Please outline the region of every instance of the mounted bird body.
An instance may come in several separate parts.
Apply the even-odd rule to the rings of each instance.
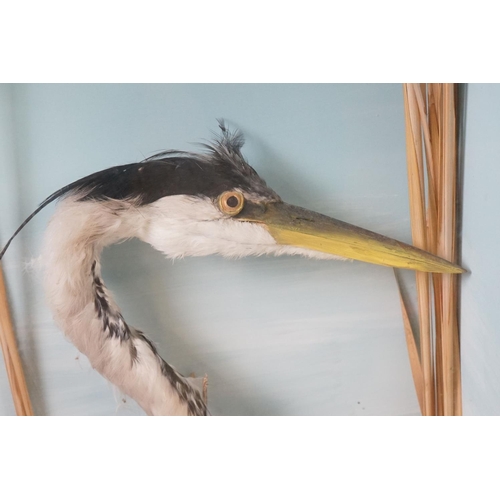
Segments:
[[[0,258],[14,237],[34,215],[50,202],[62,197],[47,229],[42,255],[45,269],[45,286],[48,302],[57,323],[79,350],[87,356],[95,369],[138,403],[149,415],[207,415],[207,408],[199,390],[191,380],[182,376],[159,355],[155,347],[142,332],[127,324],[100,276],[100,257],[103,247],[132,238],[139,238],[171,258],[220,254],[227,257],[272,254],[302,255],[306,257],[327,259],[352,258],[384,265],[434,272],[463,272],[460,267],[411,246],[301,208],[286,204],[257,174],[241,155],[243,139],[239,133],[231,134],[221,121],[222,138],[207,146],[207,154],[195,154],[178,151],[168,151],[139,163],[115,167],[93,174],[71,184],[51,195],[19,228],[1,253]]]

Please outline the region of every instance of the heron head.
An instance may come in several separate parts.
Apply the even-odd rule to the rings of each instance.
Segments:
[[[207,146],[208,154],[193,154],[174,151],[161,154],[151,158],[140,167],[137,175],[143,175],[144,193],[136,193],[149,216],[150,223],[143,228],[141,238],[171,257],[216,254],[232,257],[269,254],[295,254],[314,258],[353,259],[386,266],[438,273],[461,273],[463,268],[412,246],[312,211],[285,203],[265,182],[245,160],[241,153],[243,139],[240,133],[230,133],[221,122],[222,137]],[[154,182],[148,176],[156,178]]]

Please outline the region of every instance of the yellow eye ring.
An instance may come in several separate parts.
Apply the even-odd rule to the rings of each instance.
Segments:
[[[218,199],[218,205],[221,211],[226,214],[232,216],[237,215],[243,209],[245,200],[243,195],[241,193],[234,191],[228,191],[221,194]]]

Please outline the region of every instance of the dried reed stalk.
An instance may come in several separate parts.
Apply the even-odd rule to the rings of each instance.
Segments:
[[[408,175],[409,183],[410,213],[412,224],[413,245],[426,251],[427,247],[426,226],[424,164],[422,146],[422,139],[421,124],[416,94],[412,85],[404,85],[404,92]],[[435,411],[434,378],[431,329],[430,286],[428,273],[416,272],[416,276],[420,333],[420,359],[422,367],[424,392],[422,415],[433,415]]]
[[[0,266],[0,343],[4,359],[16,412],[20,416],[32,416],[33,412],[24,374],[16,342],[8,305],[5,285],[1,265]]]
[[[456,216],[457,172],[456,127],[455,89],[453,84],[443,84],[443,102],[442,111],[443,115],[442,128],[442,159],[443,179],[441,190],[439,213],[440,227],[438,242],[438,255],[453,262],[457,259],[456,250]],[[458,276],[444,275],[441,279],[441,317],[439,318],[441,326],[442,357],[443,415],[461,414],[461,400],[458,322],[458,307],[457,292]]]
[[[458,171],[457,162],[455,84],[404,84],[404,90],[410,208],[413,244],[453,262],[457,260],[456,212]],[[417,286],[421,347],[420,358],[422,365],[424,381],[424,415],[461,415],[461,395],[458,314],[458,277],[454,275],[433,275],[431,291],[427,273],[417,273]],[[404,322],[407,313],[403,310]],[[432,339],[436,344],[432,350]]]
[[[424,414],[424,381],[422,369],[420,362],[420,357],[416,343],[416,335],[413,329],[410,321],[410,317],[408,313],[408,307],[397,271],[394,269],[395,278],[398,285],[405,333],[412,375],[420,408],[422,414]]]

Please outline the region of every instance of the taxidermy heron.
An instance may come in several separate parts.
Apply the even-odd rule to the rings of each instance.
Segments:
[[[207,415],[207,407],[198,388],[161,358],[156,348],[142,332],[128,325],[101,277],[100,255],[104,247],[131,238],[139,238],[171,258],[217,254],[233,258],[264,255],[300,255],[310,258],[354,259],[381,265],[438,273],[461,273],[460,267],[412,246],[282,201],[242,156],[243,137],[239,132],[231,133],[221,120],[219,138],[205,146],[205,153],[166,150],[141,162],[111,168],[89,175],[59,190],[47,198],[19,228],[0,254],[0,259],[14,237],[43,207],[57,199],[61,199],[46,231],[42,255],[45,271],[44,283],[47,299],[56,322],[80,351],[86,355],[95,369],[123,392],[133,398],[150,415]]]

